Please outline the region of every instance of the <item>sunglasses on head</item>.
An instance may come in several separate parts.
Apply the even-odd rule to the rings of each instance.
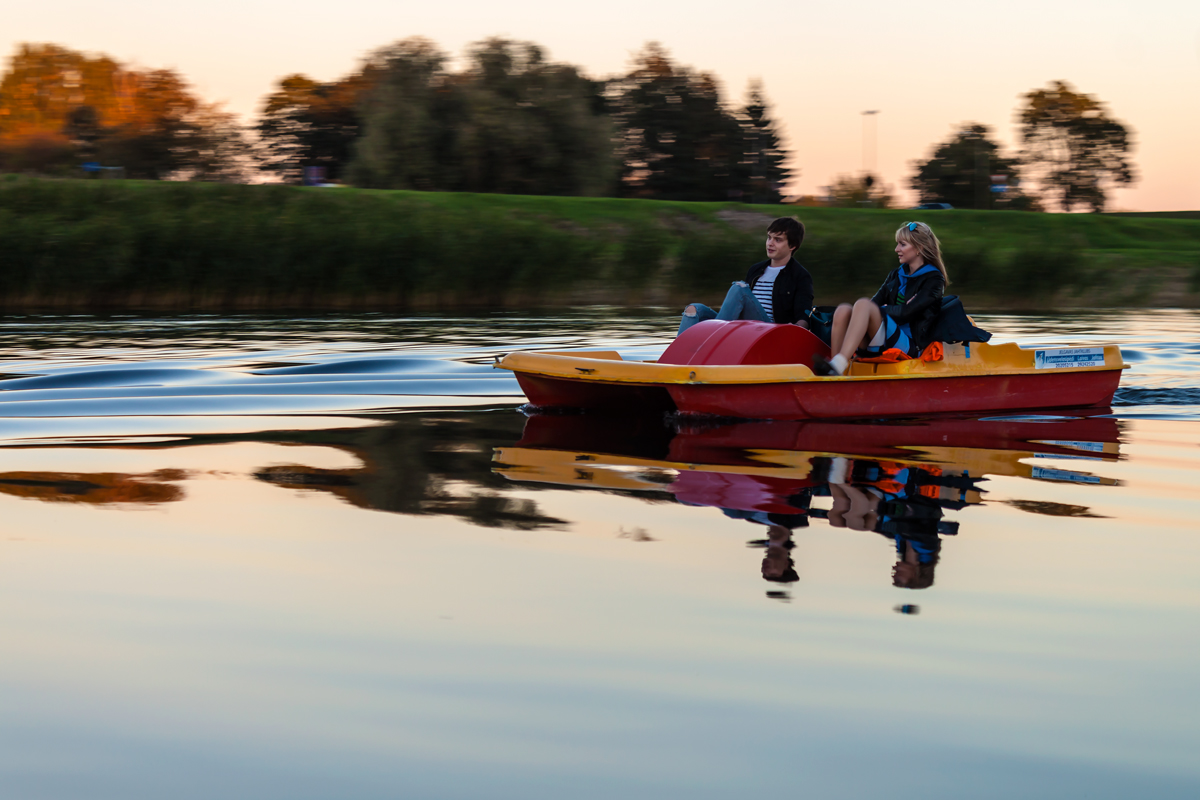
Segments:
[[[916,222],[910,222],[907,226],[907,231],[911,232],[915,231],[920,223]]]

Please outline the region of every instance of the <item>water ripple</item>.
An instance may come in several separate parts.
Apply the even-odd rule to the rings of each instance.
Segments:
[[[1180,406],[1191,405],[1200,406],[1200,388],[1169,388],[1159,389],[1149,388],[1123,387],[1117,390],[1113,403],[1114,407],[1153,405],[1166,406]]]
[[[471,317],[358,315],[285,319],[271,316],[138,318],[38,317],[11,318],[0,324],[0,417],[8,419],[94,419],[99,433],[110,429],[116,417],[336,414],[399,408],[473,406],[483,403],[520,403],[523,399],[512,373],[491,368],[493,357],[517,349],[616,349],[628,358],[655,358],[673,338],[676,317],[669,309],[630,310],[593,308],[552,315],[497,313]],[[1001,340],[1017,341],[1027,346],[1049,343],[1120,343],[1131,368],[1125,372],[1114,403],[1122,415],[1194,418],[1200,413],[1200,393],[1195,376],[1200,368],[1200,313],[1165,311],[1044,316],[993,315],[980,318]]]

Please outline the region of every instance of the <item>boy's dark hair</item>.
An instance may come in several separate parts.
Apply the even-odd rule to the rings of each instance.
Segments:
[[[774,220],[767,229],[767,233],[782,233],[786,234],[789,246],[794,249],[798,248],[803,241],[805,234],[805,228],[801,222],[791,217],[785,217]]]

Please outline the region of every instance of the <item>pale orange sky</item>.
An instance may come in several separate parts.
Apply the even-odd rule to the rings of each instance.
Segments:
[[[408,0],[344,0],[336,4],[301,0],[213,0],[200,4],[137,0],[63,0],[8,9],[0,35],[0,52],[6,59],[18,42],[52,42],[147,67],[173,67],[187,77],[200,95],[250,119],[278,77],[298,71],[326,81],[348,74],[367,51],[407,36],[424,35],[456,57],[467,44],[495,34],[544,45],[552,59],[575,64],[596,78],[619,73],[646,41],[661,41],[677,61],[718,75],[729,101],[740,101],[750,79],[761,78],[794,157],[793,192],[814,194],[837,174],[863,169],[863,110],[879,109],[877,163],[884,180],[905,193],[913,159],[923,158],[960,123],[974,121],[991,126],[1001,144],[1014,143],[1013,116],[1021,94],[1060,78],[1107,103],[1111,114],[1134,130],[1139,183],[1111,194],[1110,210],[1200,210],[1200,4],[1194,0],[1094,1],[1090,3],[1024,0],[987,4],[953,0],[809,2],[766,0],[752,4],[693,1],[617,0],[585,5],[537,0],[412,2]]]

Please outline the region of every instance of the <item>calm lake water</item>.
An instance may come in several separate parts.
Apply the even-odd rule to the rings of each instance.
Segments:
[[[670,311],[598,308],[557,315],[111,318],[11,316],[0,324],[0,789],[3,798],[720,798],[764,796],[831,798],[1197,798],[1200,788],[1200,312],[1168,311],[978,318],[1000,340],[1027,344],[1120,343],[1130,365],[1110,413],[887,422],[699,424],[682,418],[525,417],[516,380],[490,363],[512,349],[603,348],[650,359],[667,346],[677,325]]]

